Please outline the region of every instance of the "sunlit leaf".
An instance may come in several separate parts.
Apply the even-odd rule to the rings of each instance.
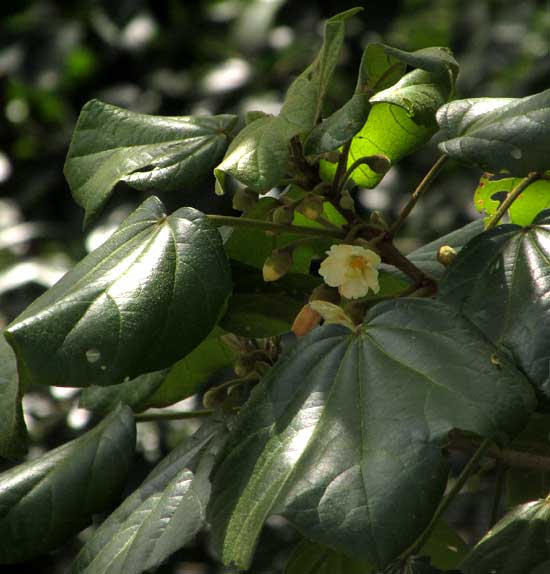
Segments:
[[[460,567],[465,574],[536,574],[543,574],[550,571],[550,542],[548,538],[548,532],[550,521],[550,502],[546,500],[538,500],[515,508],[492,528],[470,553]]]
[[[498,370],[490,360],[496,351],[470,324],[448,306],[426,299],[403,299],[377,305],[369,311],[363,329],[357,334],[336,325],[314,329],[278,362],[254,391],[240,414],[234,432],[215,476],[210,513],[215,545],[225,563],[247,568],[263,522],[272,513],[283,514],[310,539],[357,558],[369,560],[379,568],[388,564],[413,542],[427,524],[445,488],[447,469],[440,449],[450,428],[459,428],[502,441],[519,430],[536,405],[530,383],[502,356]]]
[[[547,149],[550,144],[550,89],[524,98],[478,98],[454,101],[442,107],[436,115],[445,141],[439,144],[441,151],[454,159],[478,166],[482,169],[494,173],[506,172],[513,176],[523,177],[534,171],[546,171],[549,167]]]
[[[210,495],[209,475],[217,452],[225,439],[225,428],[221,423],[209,421],[202,426],[198,432],[175,449],[153,470],[137,490],[128,497],[107,519],[86,543],[73,565],[71,574],[137,574],[154,569],[173,553],[191,541],[204,522],[206,505]]]
[[[537,180],[532,183],[521,193],[508,210],[510,222],[525,226],[530,224],[539,212],[550,207],[550,180]],[[474,205],[479,212],[490,216],[494,214],[500,205],[499,197],[503,201],[502,195],[508,193],[519,184],[522,178],[507,178],[495,179],[484,174],[474,194]]]
[[[26,451],[26,445],[27,433],[23,417],[21,402],[21,394],[17,372],[16,358],[13,351],[6,341],[3,334],[0,334],[0,457],[13,458],[23,455]]]
[[[177,191],[188,189],[207,175],[221,158],[228,144],[228,133],[235,123],[237,117],[229,115],[198,117],[176,117],[154,116],[132,112],[97,100],[91,100],[82,109],[73,136],[65,164],[64,172],[75,199],[86,211],[85,224],[96,217],[113,192],[113,188],[121,180],[140,190]]]
[[[6,337],[18,356],[20,372],[24,382],[74,387],[117,384],[141,374],[166,368],[185,356],[207,336],[219,318],[231,289],[230,272],[218,231],[203,214],[191,208],[181,208],[168,217],[160,200],[152,196],[130,215],[107,241],[77,264],[63,279],[31,304],[6,330]]]
[[[88,525],[94,515],[109,509],[121,491],[133,456],[135,444],[135,425],[130,409],[124,407],[111,414],[96,427],[79,438],[45,454],[38,458],[0,474],[0,564],[21,562],[51,550]]]
[[[550,353],[547,342],[550,337],[550,297],[550,276],[548,272],[550,257],[550,219],[543,211],[530,227],[524,228],[514,225],[503,225],[479,235],[463,248],[440,286],[439,295],[442,300],[455,306],[501,348],[512,356],[514,361],[543,394],[550,397]]]

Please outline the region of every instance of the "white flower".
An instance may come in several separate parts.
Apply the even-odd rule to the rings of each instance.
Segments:
[[[379,293],[378,272],[377,268],[381,262],[380,257],[373,251],[360,246],[342,244],[340,245],[332,245],[327,253],[328,257],[322,262],[319,272],[327,285],[338,288],[340,294],[349,299],[359,298],[365,296],[370,288],[375,293]]]

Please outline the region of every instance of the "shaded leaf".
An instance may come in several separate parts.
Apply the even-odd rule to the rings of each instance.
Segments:
[[[550,207],[550,180],[537,180],[529,185],[514,202],[510,207],[508,211],[511,223],[526,226],[530,224],[538,213]],[[509,193],[523,178],[511,178],[495,179],[486,175],[481,178],[474,195],[474,205],[479,212],[490,216],[494,214],[500,205],[498,198],[501,193]]]
[[[524,98],[479,98],[454,101],[442,107],[436,115],[445,140],[438,145],[441,151],[454,159],[478,166],[485,171],[496,173],[505,172],[518,177],[523,177],[534,171],[546,171],[549,167],[547,149],[550,142],[550,89]]]
[[[166,377],[153,395],[141,405],[143,409],[148,408],[160,408],[171,405],[187,398],[197,393],[200,389],[217,371],[234,363],[237,356],[230,346],[225,343],[222,337],[224,333],[223,329],[216,327],[209,337],[205,340],[188,355],[176,363],[169,371]]]
[[[141,375],[134,379],[118,384],[107,387],[97,386],[94,385],[83,390],[79,400],[79,407],[93,411],[98,414],[105,415],[116,407],[120,402],[130,407],[136,412],[143,410],[141,406],[161,385],[170,370],[166,369]]]
[[[106,242],[82,260],[53,287],[32,303],[6,330],[6,338],[15,350],[18,357],[23,382],[75,387],[116,384],[144,373],[165,368],[186,355],[206,337],[219,318],[231,289],[230,272],[218,231],[203,214],[191,208],[181,208],[168,217],[161,202],[152,196],[130,215]]]
[[[23,416],[21,401],[21,392],[17,372],[16,356],[6,341],[3,334],[0,334],[0,457],[15,458],[25,454],[27,447],[27,432]]]
[[[288,560],[285,567],[284,574],[372,574],[374,570],[368,563],[352,559],[329,548],[304,539],[295,549]]]
[[[8,470],[0,475],[0,563],[15,563],[24,561],[54,548],[90,524],[93,515],[109,509],[122,489],[134,453],[135,441],[135,425],[131,412],[126,406],[112,413],[97,426],[80,437],[36,459]]]
[[[547,295],[550,290],[550,278],[548,271],[550,256],[550,220],[544,211],[535,221],[531,227],[523,228],[516,225],[503,225],[483,233],[467,244],[459,254],[439,287],[439,298],[457,308],[503,350],[511,355],[514,361],[534,385],[548,397],[550,393],[550,353],[547,343],[550,336],[550,300]]]
[[[189,188],[209,173],[221,158],[228,143],[228,133],[235,123],[237,117],[229,115],[198,117],[178,117],[152,116],[133,112],[96,100],[90,100],[82,109],[72,138],[65,165],[64,172],[76,202],[86,210],[85,224],[96,217],[113,192],[113,188],[119,181],[123,181],[140,190],[178,191]]]
[[[202,426],[197,433],[176,448],[153,470],[137,490],[116,509],[89,539],[72,566],[71,574],[137,574],[154,569],[173,553],[190,541],[203,524],[206,505],[210,495],[209,475],[217,453],[225,438],[225,427],[221,422],[209,421]]]
[[[517,507],[496,524],[475,547],[460,567],[467,574],[527,574],[541,574],[550,571],[550,542],[547,535],[550,521],[550,503],[546,500],[540,500]]]
[[[369,311],[363,329],[355,336],[343,327],[328,326],[314,329],[277,363],[254,391],[242,411],[215,477],[210,512],[214,541],[224,561],[246,569],[263,522],[271,513],[281,513],[310,539],[383,568],[413,542],[430,519],[444,489],[448,470],[439,450],[450,428],[460,428],[502,441],[519,430],[536,405],[531,387],[521,374],[503,357],[499,370],[490,361],[496,350],[454,310],[435,301],[419,299],[405,299],[378,304]]]

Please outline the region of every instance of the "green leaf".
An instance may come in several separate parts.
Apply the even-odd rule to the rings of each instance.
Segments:
[[[550,140],[550,89],[543,92],[523,98],[479,98],[454,101],[444,106],[438,111],[437,118],[445,140],[439,144],[440,150],[451,158],[480,167],[484,170],[494,173],[504,172],[517,177],[523,177],[534,171],[544,171],[550,168],[547,151]]]
[[[367,562],[352,559],[343,554],[335,552],[329,548],[304,539],[295,549],[289,559],[285,567],[284,574],[370,574],[375,571]]]
[[[6,341],[4,335],[0,333],[0,457],[9,458],[16,458],[25,454],[27,449],[27,432],[23,416],[21,400],[21,393],[17,371],[16,357],[13,351]]]
[[[402,299],[377,305],[369,311],[364,326],[358,335],[338,326],[316,328],[280,360],[257,387],[241,411],[229,443],[215,475],[210,513],[214,543],[224,561],[246,569],[263,522],[272,513],[283,514],[308,538],[359,559],[368,560],[379,568],[386,566],[417,538],[431,517],[446,485],[447,469],[440,450],[450,428],[459,428],[501,441],[519,431],[536,404],[530,384],[503,356],[499,370],[490,361],[496,349],[456,312],[441,303],[423,299]]]
[[[550,181],[541,179],[530,184],[521,194],[510,207],[508,211],[511,223],[526,226],[530,224],[538,213],[550,207]],[[502,193],[508,193],[519,184],[522,178],[508,178],[494,179],[487,174],[482,177],[474,195],[474,205],[479,212],[490,216],[494,214],[500,205],[500,201],[494,197]]]
[[[260,193],[266,192],[278,185],[287,172],[289,157],[289,142],[299,131],[281,117],[266,116],[259,118],[242,129],[231,143],[222,162],[215,168],[214,172],[217,182],[217,191],[223,193],[226,175],[230,175],[253,191]]]
[[[113,188],[121,180],[140,190],[180,191],[189,188],[206,176],[221,158],[228,144],[228,133],[235,124],[236,117],[229,115],[198,117],[177,117],[155,116],[136,113],[92,99],[82,109],[72,139],[65,164],[64,173],[76,202],[86,210],[85,225],[97,216],[113,192]]]
[[[191,208],[181,208],[168,217],[161,202],[152,196],[130,215],[106,242],[82,260],[53,287],[36,300],[6,329],[6,338],[17,353],[22,382],[75,387],[117,384],[141,374],[166,368],[185,356],[207,336],[219,318],[231,289],[230,272],[218,231],[203,214]]]
[[[467,553],[467,546],[457,532],[453,529],[444,521],[440,520],[436,525],[430,537],[418,554],[429,556],[432,564],[438,568],[445,570],[456,568]]]
[[[505,352],[510,354],[513,360],[535,386],[546,396],[550,397],[550,353],[547,342],[550,337],[550,300],[548,296],[550,289],[550,277],[547,272],[550,259],[550,220],[543,211],[531,227],[523,228],[516,225],[503,225],[483,233],[467,244],[460,253],[440,285],[439,296],[442,300],[456,307]]]
[[[327,90],[339,59],[344,40],[345,26],[345,21],[362,10],[362,8],[353,8],[334,16],[326,21],[324,32],[324,40],[323,45],[315,61],[301,74],[296,78],[287,91],[280,116],[296,129],[296,134],[303,134],[312,129],[320,118]]]
[[[218,422],[208,421],[194,435],[171,452],[149,475],[137,490],[116,509],[90,538],[76,559],[71,570],[71,574],[137,574],[154,569],[173,553],[191,541],[204,522],[206,505],[210,495],[209,475],[217,453],[225,438],[225,426]]]
[[[542,470],[527,469],[510,467],[506,469],[506,503],[508,508],[545,497],[550,491],[550,472]],[[512,443],[511,448],[537,456],[550,456],[550,414],[533,413],[526,428],[516,437]]]
[[[108,387],[92,386],[84,389],[80,397],[79,403],[79,407],[93,411],[100,415],[104,415],[111,411],[120,403],[126,404],[136,412],[144,410],[141,405],[159,388],[165,379],[169,370],[167,369],[141,375],[132,380]]]
[[[188,355],[176,363],[169,371],[163,382],[151,397],[142,404],[140,408],[162,408],[176,403],[193,395],[220,369],[231,366],[236,361],[236,354],[224,341],[222,337],[224,331],[217,326],[209,337],[205,340]]]
[[[546,500],[540,500],[520,506],[513,510],[501,520],[485,536],[476,546],[460,567],[467,574],[526,574],[541,574],[550,571],[550,542],[548,538],[548,531],[550,520],[550,502]]]
[[[110,508],[122,489],[133,457],[135,444],[135,424],[130,410],[125,406],[111,414],[96,427],[82,436],[36,459],[13,468],[0,475],[0,564],[22,562],[51,550],[87,526],[94,515]]]

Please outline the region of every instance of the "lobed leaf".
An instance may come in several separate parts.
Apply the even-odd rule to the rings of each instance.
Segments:
[[[502,225],[481,234],[468,243],[459,254],[439,288],[440,299],[454,306],[511,357],[528,378],[546,397],[550,397],[550,355],[546,342],[550,336],[550,302],[548,295],[550,288],[550,276],[548,272],[550,257],[550,218],[543,211],[530,227],[524,228],[514,225]]]
[[[537,94],[522,98],[479,98],[454,101],[442,107],[437,114],[437,119],[442,130],[445,140],[439,144],[440,150],[453,159],[478,166],[485,171],[493,173],[506,173],[518,177],[523,177],[534,171],[544,171],[550,168],[546,151],[550,142],[550,89]]]
[[[475,547],[460,566],[464,574],[492,574],[496,572],[500,574],[543,574],[550,570],[550,542],[548,538],[548,531],[550,520],[550,503],[547,499],[536,501],[517,507],[496,524]]]
[[[152,116],[133,112],[96,100],[90,100],[82,109],[70,145],[64,169],[64,173],[76,202],[85,209],[85,225],[93,220],[99,213],[112,194],[116,184],[122,180],[138,190],[174,191],[188,189],[207,175],[221,158],[228,144],[228,133],[234,125],[237,117],[229,115],[198,117],[178,117]]]
[[[185,356],[205,338],[219,319],[231,290],[230,272],[218,231],[203,214],[191,208],[181,208],[168,217],[161,202],[155,197],[151,197],[132,213],[105,243],[82,260],[53,287],[32,303],[6,330],[6,338],[17,353],[22,382],[75,387],[116,384],[144,373],[163,369]]]
[[[93,534],[73,563],[71,574],[137,574],[154,569],[173,553],[189,542],[204,523],[206,505],[210,495],[209,475],[217,453],[225,438],[225,425],[215,421],[208,421],[197,432],[168,455],[149,475],[137,490],[122,503]]]
[[[135,448],[135,424],[130,410],[125,406],[110,414],[97,427],[78,438],[36,459],[8,470],[0,475],[0,563],[7,564],[25,561],[53,549],[84,528],[91,522],[93,515],[108,510],[119,494],[126,479]]]
[[[450,428],[459,428],[501,441],[520,430],[535,407],[533,392],[525,378],[503,356],[498,370],[491,361],[496,349],[453,309],[432,300],[404,299],[376,305],[370,311],[359,334],[351,334],[344,328],[331,326],[315,329],[286,354],[254,391],[242,411],[214,479],[210,512],[214,541],[225,563],[247,568],[262,524],[271,513],[281,513],[309,538],[355,558],[368,560],[379,568],[387,565],[414,541],[430,519],[446,485],[447,469],[440,449]]]
[[[23,416],[21,400],[22,396],[19,384],[15,354],[5,339],[4,335],[0,333],[0,457],[9,458],[16,458],[25,454],[27,449],[27,432]]]

